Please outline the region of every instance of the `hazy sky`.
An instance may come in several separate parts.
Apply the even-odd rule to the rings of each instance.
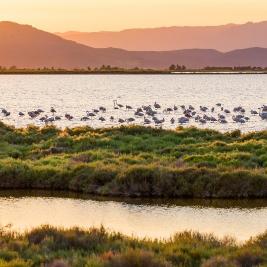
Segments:
[[[31,24],[39,28],[53,32],[58,31],[76,30],[85,31],[114,30],[119,30],[129,28],[169,26],[180,25],[214,25],[223,24],[231,22],[238,23],[243,23],[249,21],[256,21],[267,20],[267,0],[0,0],[0,20],[7,20],[27,24]]]

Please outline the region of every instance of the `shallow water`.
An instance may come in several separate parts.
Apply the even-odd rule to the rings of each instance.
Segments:
[[[118,231],[128,235],[133,235],[138,237],[159,238],[163,239],[169,237],[175,233],[187,230],[198,231],[202,233],[212,233],[219,237],[231,236],[242,242],[267,230],[267,200],[245,200],[241,201],[225,200],[169,200],[123,199],[89,198],[88,196],[55,192],[54,193],[13,191],[4,191],[0,193],[0,225],[4,226],[11,223],[13,229],[20,231],[45,224],[67,227],[77,226],[86,228],[94,226],[98,227],[102,225],[112,231]]]
[[[0,115],[0,119],[16,126],[25,126],[32,123],[41,125],[38,119],[33,121],[27,117],[19,118],[18,111],[26,112],[38,108],[44,109],[49,115],[50,107],[53,106],[57,111],[57,115],[63,115],[68,112],[75,117],[73,121],[63,120],[55,124],[61,127],[67,126],[88,125],[95,127],[105,127],[118,124],[109,122],[110,116],[126,119],[133,116],[133,111],[113,110],[113,100],[117,99],[119,103],[130,105],[136,108],[140,106],[152,104],[156,101],[161,104],[163,108],[170,107],[174,105],[187,105],[191,104],[197,108],[201,105],[211,107],[219,102],[224,104],[224,107],[232,110],[235,106],[241,105],[246,108],[250,121],[243,125],[230,122],[232,114],[227,117],[229,122],[226,126],[218,123],[209,123],[202,125],[191,123],[203,128],[211,128],[226,131],[239,128],[244,131],[262,130],[267,128],[267,121],[263,121],[257,116],[250,116],[250,109],[255,109],[267,103],[267,75],[0,75],[0,106],[11,112],[11,116],[6,118]],[[177,120],[182,114],[181,108],[178,112],[167,114],[159,114],[158,117],[167,119],[162,127],[169,128],[174,128],[178,126]],[[81,123],[80,119],[88,111],[103,105],[107,108],[107,112],[98,116],[96,119]],[[107,121],[102,123],[98,120],[99,116],[105,117]],[[177,122],[172,126],[169,121],[173,116]],[[137,119],[136,123],[142,124],[144,119]],[[221,112],[217,109],[216,114]]]

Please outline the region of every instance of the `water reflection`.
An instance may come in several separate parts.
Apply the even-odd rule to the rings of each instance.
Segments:
[[[222,237],[226,235],[230,235],[241,241],[247,240],[251,237],[264,232],[267,228],[267,200],[261,200],[177,200],[117,199],[89,197],[85,195],[79,195],[71,193],[57,192],[29,191],[2,191],[0,194],[0,225],[12,224],[13,228],[20,231],[44,224],[67,227],[77,226],[87,228],[93,226],[98,227],[102,225],[110,230],[119,231],[125,234],[141,237],[158,238],[168,238],[176,232],[188,230],[199,231],[203,233],[213,233],[217,236]]]
[[[62,191],[36,190],[2,190],[0,193],[0,198],[20,198],[29,197],[54,198],[71,199],[88,200],[92,200],[102,202],[108,202],[110,201],[122,203],[135,205],[162,206],[170,207],[175,206],[188,206],[202,208],[222,208],[226,209],[231,208],[250,209],[259,208],[267,208],[267,199],[195,199],[187,198],[183,199],[161,198],[139,198],[117,197],[109,197],[97,196],[86,194],[71,192]]]

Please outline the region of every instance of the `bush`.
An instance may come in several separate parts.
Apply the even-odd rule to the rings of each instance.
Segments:
[[[210,259],[205,261],[201,266],[202,267],[238,267],[238,265],[232,261],[222,256],[216,256]]]
[[[105,265],[107,267],[171,267],[171,264],[159,259],[151,252],[149,252],[141,250],[129,250],[123,253],[117,254],[110,256],[110,257]]]
[[[49,266],[46,267],[69,267],[69,266],[65,261],[61,260],[55,260],[51,263],[47,265]]]
[[[21,259],[17,259],[9,261],[4,261],[0,260],[0,267],[30,267],[33,265],[29,262],[27,262]]]

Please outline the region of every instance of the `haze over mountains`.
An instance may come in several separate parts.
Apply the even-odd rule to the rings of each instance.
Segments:
[[[219,26],[180,27],[171,27],[148,29],[131,29],[118,32],[95,32],[91,33],[79,32],[56,33],[61,37],[94,47],[99,48],[115,47],[134,51],[161,51],[187,49],[215,49],[224,52],[239,49],[254,47],[263,47],[267,48],[267,21],[264,22],[240,24],[231,24]]]
[[[39,30],[31,26],[18,24],[9,22],[0,22],[0,65],[9,67],[14,65],[18,67],[29,68],[50,67],[70,69],[76,68],[97,67],[104,65],[102,64],[127,68],[139,67],[142,68],[167,69],[171,64],[178,64],[187,66],[189,68],[202,68],[208,66],[254,66],[267,67],[267,48],[258,48],[240,49],[225,53],[220,52],[213,49],[194,49],[167,51],[127,51],[122,49],[112,48],[95,48],[64,39],[54,34]]]

